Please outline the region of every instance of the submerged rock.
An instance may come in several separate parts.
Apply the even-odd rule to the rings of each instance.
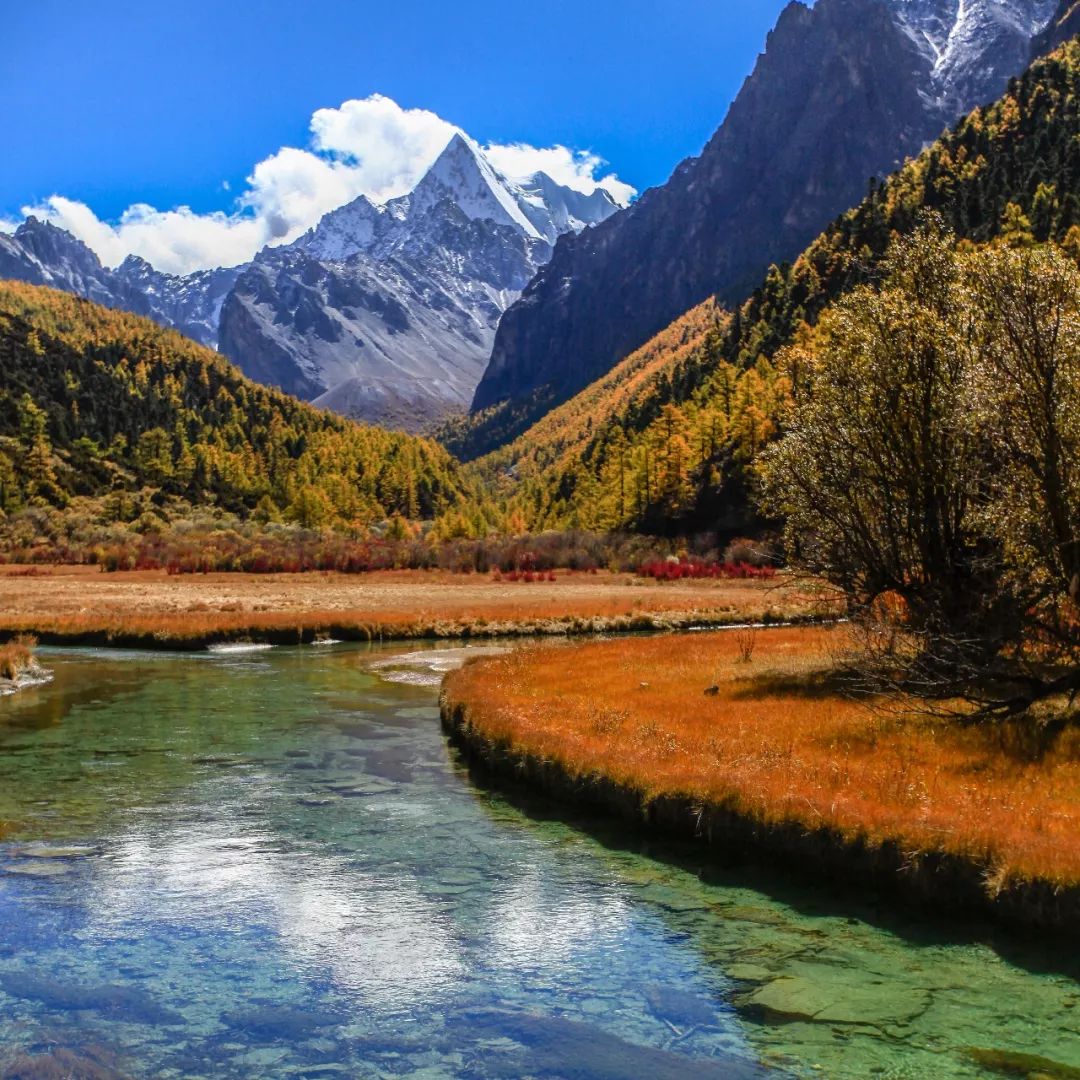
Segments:
[[[729,1055],[709,1058],[694,1058],[669,1051],[633,1044],[592,1025],[557,1017],[492,1009],[466,1011],[460,1018],[461,1026],[485,1040],[509,1040],[524,1047],[525,1053],[501,1055],[501,1062],[490,1057],[484,1064],[493,1070],[490,1075],[509,1079],[524,1075],[572,1080],[684,1080],[762,1080],[771,1074],[757,1065]]]
[[[13,854],[22,857],[37,859],[68,859],[89,857],[101,854],[101,849],[97,847],[85,846],[57,846],[42,844],[31,844],[14,850]]]
[[[1006,1076],[1019,1077],[1030,1080],[1080,1080],[1080,1068],[1067,1065],[1036,1055],[1005,1050],[972,1048],[969,1052],[970,1057],[981,1066]]]
[[[729,978],[740,982],[759,983],[765,982],[774,977],[774,971],[763,965],[741,962],[727,964],[725,971]]]
[[[5,873],[34,877],[53,877],[66,875],[71,872],[72,867],[62,862],[52,862],[36,859],[31,861],[9,863],[4,868]]]
[[[711,1002],[679,988],[660,984],[653,984],[645,988],[644,995],[647,1004],[653,1015],[678,1027],[682,1028],[715,1026],[717,1019],[716,1011]]]
[[[76,1051],[64,1048],[55,1048],[44,1054],[23,1054],[6,1064],[0,1063],[0,1080],[130,1080],[128,1074],[118,1071],[115,1055],[101,1048],[87,1047]]]
[[[182,1016],[162,1006],[147,993],[134,987],[115,985],[83,986],[48,977],[19,972],[5,972],[0,975],[0,989],[9,996],[39,1002],[52,1009],[66,1011],[88,1010],[94,1011],[111,1020],[156,1025],[179,1025],[185,1022]]]
[[[857,972],[821,966],[819,970],[795,976],[783,976],[768,983],[743,1000],[742,1006],[778,1019],[876,1026],[908,1023],[927,1010],[931,996],[925,991],[883,980],[859,978]]]
[[[307,1010],[283,1006],[260,1006],[223,1014],[222,1019],[228,1026],[253,1034],[274,1039],[301,1040],[322,1029],[337,1026],[343,1022],[341,1016],[328,1011]]]

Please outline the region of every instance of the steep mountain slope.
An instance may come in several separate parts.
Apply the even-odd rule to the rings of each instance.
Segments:
[[[458,134],[411,193],[379,207],[363,196],[326,216],[316,227],[288,247],[264,250],[240,276],[221,313],[221,349],[253,378],[285,389],[345,415],[415,431],[430,425],[450,411],[466,409],[487,361],[499,318],[551,252],[551,242],[566,229],[582,229],[609,216],[617,208],[605,191],[585,196],[538,174],[525,188],[505,181],[471,142]]]
[[[473,467],[491,485],[499,485],[509,491],[524,481],[543,483],[550,472],[561,472],[575,465],[595,433],[617,419],[627,422],[642,394],[652,394],[657,384],[666,380],[692,357],[707,349],[716,350],[730,318],[712,299],[686,313],[600,379],[545,416],[511,444],[477,461]]]
[[[680,313],[715,293],[726,303],[743,298],[770,263],[795,256],[834,215],[859,200],[870,176],[887,174],[917,152],[963,110],[1001,93],[1009,77],[1025,65],[1032,35],[1051,17],[1055,0],[820,0],[811,8],[793,2],[784,11],[763,53],[719,130],[699,157],[682,163],[665,186],[647,192],[637,203],[586,234],[561,238],[552,259],[501,321],[489,366],[473,400],[476,421],[454,448],[469,456],[508,441],[538,416],[602,374]]]
[[[1080,33],[1080,0],[1059,0],[1058,7],[1048,25],[1033,41],[1032,52],[1033,59],[1043,55]]]
[[[772,266],[751,298],[693,348],[637,386],[631,400],[608,409],[601,381],[551,415],[576,419],[577,430],[560,430],[560,443],[575,448],[540,476],[533,467],[533,439],[541,450],[551,443],[548,417],[508,448],[473,465],[490,486],[498,477],[529,524],[537,528],[569,523],[600,527],[643,527],[657,531],[699,528],[743,529],[749,525],[745,469],[780,423],[787,394],[786,377],[772,362],[778,350],[814,322],[828,303],[856,285],[870,280],[893,235],[909,233],[933,210],[960,236],[981,244],[1006,233],[1034,241],[1054,240],[1080,255],[1080,41],[1072,41],[1010,84],[1007,94],[991,107],[978,109],[824,231],[791,266]]]
[[[11,512],[32,505],[62,506],[74,495],[121,497],[149,487],[159,507],[172,499],[275,518],[279,512],[306,521],[372,522],[397,511],[413,517],[430,516],[460,498],[462,490],[454,461],[434,443],[348,422],[248,380],[221,356],[143,318],[103,307],[58,291],[14,282],[2,282],[0,294],[0,511]]]

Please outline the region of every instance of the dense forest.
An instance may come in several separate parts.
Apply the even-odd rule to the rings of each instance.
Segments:
[[[7,515],[36,507],[63,508],[76,499],[91,499],[103,521],[127,522],[144,513],[164,520],[190,506],[211,507],[241,518],[292,522],[305,527],[365,525],[397,515],[409,519],[431,518],[462,499],[463,489],[456,462],[434,442],[348,422],[248,380],[221,356],[141,317],[107,309],[67,294],[35,286],[0,282],[0,369],[5,374],[0,394],[0,511]]]
[[[742,467],[776,434],[775,419],[789,395],[788,381],[766,360],[743,370],[722,360],[714,376],[722,392],[702,407],[682,407],[671,400],[681,394],[677,383],[691,366],[716,356],[730,328],[730,317],[710,301],[692,310],[586,390],[552,412],[511,445],[466,467],[483,479],[484,489],[497,492],[510,508],[509,516],[526,527],[571,527],[603,531],[632,527],[658,533],[675,528],[698,503],[696,472],[702,462],[713,462],[720,470],[719,456],[726,451]],[[729,506],[712,505],[710,523],[738,533],[746,524],[745,499],[732,500],[718,470],[709,475],[710,486],[728,496]],[[668,399],[654,416],[653,409],[658,393]],[[598,447],[603,450],[598,469],[594,471]]]
[[[861,284],[875,281],[893,238],[912,233],[931,211],[964,243],[982,244],[1002,235],[1023,242],[1054,241],[1075,256],[1080,249],[1080,43],[1071,42],[1011,82],[1004,98],[971,114],[889,180],[871,182],[864,202],[835,221],[792,265],[773,266],[756,292],[728,318],[716,317],[713,328],[686,348],[679,324],[507,448],[477,463],[480,476],[502,475],[514,507],[531,528],[581,526],[679,531],[717,527],[744,530],[753,522],[747,495],[750,462],[777,431],[790,401],[790,381],[774,360],[779,349],[806,334],[829,304]],[[562,428],[556,444],[574,449],[549,465],[531,448],[550,445],[553,425]],[[622,395],[623,378],[639,364],[642,353],[652,355],[650,376]]]

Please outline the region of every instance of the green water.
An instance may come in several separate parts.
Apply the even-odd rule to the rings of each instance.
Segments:
[[[1036,1055],[1054,1063],[1007,1074],[1069,1076],[1080,1067],[1080,989],[1070,951],[994,939],[985,928],[928,923],[758,874],[699,868],[700,853],[626,848],[593,824],[556,821],[543,803],[522,810],[472,785],[439,733],[435,682],[453,657],[417,649],[406,662],[385,664],[402,650],[336,646],[197,656],[55,651],[44,657],[57,676],[51,685],[0,701],[0,897],[0,1076],[27,1076],[46,1059],[94,1061],[102,1077],[558,1077],[577,1078],[794,1076],[971,1078],[995,1076],[972,1049]]]

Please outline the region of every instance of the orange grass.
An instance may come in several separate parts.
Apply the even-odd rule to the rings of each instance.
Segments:
[[[0,646],[0,678],[10,680],[16,679],[33,665],[33,650],[36,643],[33,638],[25,637],[18,637],[12,641]]]
[[[293,575],[210,574],[179,578],[155,571],[108,574],[59,568],[57,573],[27,578],[16,569],[0,575],[0,633],[33,632],[52,640],[90,635],[155,638],[164,642],[192,642],[220,635],[307,634],[333,628],[360,637],[411,637],[424,634],[539,632],[624,626],[677,625],[804,617],[817,611],[813,598],[793,587],[752,582],[691,582],[672,585],[644,584],[619,574],[564,574],[554,582],[499,583],[486,576],[417,571],[378,573],[359,577],[334,573]]]
[[[1065,886],[1080,883],[1080,732],[1070,731],[1039,761],[1018,751],[1003,732],[958,728],[947,723],[868,707],[831,691],[826,674],[841,630],[800,628],[763,631],[757,634],[751,661],[740,660],[746,645],[735,632],[587,643],[572,649],[535,648],[475,662],[448,677],[445,692],[449,705],[464,704],[469,724],[485,737],[523,753],[555,761],[574,776],[603,776],[650,797],[679,796],[728,809],[768,824],[791,823],[835,829],[846,838],[897,842],[909,853],[939,851],[968,858],[986,868],[989,890],[1009,883],[1041,879]]]

